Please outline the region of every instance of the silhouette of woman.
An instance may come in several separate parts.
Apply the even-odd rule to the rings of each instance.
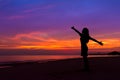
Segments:
[[[82,33],[81,33],[76,29],[73,27],[75,26],[71,27],[71,29],[72,29],[76,32],[78,33],[81,38],[80,37],[81,45],[81,56],[83,56],[84,66],[84,70],[89,70],[89,64],[87,56],[88,56],[88,50],[87,43],[90,41],[88,40],[92,40],[98,43],[98,44],[103,45],[103,43],[98,41],[95,39],[89,36],[89,30],[87,28],[83,28]]]

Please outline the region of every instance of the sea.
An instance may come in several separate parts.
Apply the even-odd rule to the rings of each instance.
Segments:
[[[79,55],[1,55],[0,58],[0,68],[4,68],[9,67],[11,66],[3,66],[3,64],[18,63],[33,62],[34,62],[38,61],[42,63],[43,62],[53,61],[58,60],[66,59],[77,58],[83,58]],[[90,58],[95,57],[115,57],[118,55],[89,55],[88,57]]]

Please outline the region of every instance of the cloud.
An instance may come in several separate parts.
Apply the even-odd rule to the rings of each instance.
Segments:
[[[101,49],[107,49],[105,48],[110,49],[115,48],[120,46],[120,42],[119,44],[120,40],[120,39],[112,38],[113,39],[110,38],[106,39],[108,38],[104,39],[106,38],[102,38],[98,39],[98,40],[102,41],[104,45],[103,46],[99,46],[96,42],[90,41],[90,43],[88,44],[91,49],[98,49],[96,48]],[[116,45],[116,43],[117,43],[117,44]]]
[[[36,17],[39,16],[39,17],[45,15],[45,13],[43,13],[44,11],[49,11],[49,9],[51,9],[54,8],[55,6],[54,4],[47,4],[47,5],[32,5],[32,6],[25,6],[25,8],[22,7],[22,9],[19,10],[16,10],[16,8],[15,7],[13,9],[11,8],[12,9],[12,12],[10,12],[11,14],[8,15],[6,18],[7,18],[8,20],[19,20],[22,19],[23,20],[23,19],[33,18],[33,17]],[[13,13],[13,12],[15,12]],[[6,14],[6,13],[5,13]]]
[[[97,35],[94,37],[101,38],[109,38],[114,39],[115,38],[119,38],[120,32],[110,32],[112,33],[108,33]]]
[[[44,6],[36,5],[38,6],[35,5],[31,8],[24,10],[23,12],[27,13],[34,12],[38,11],[47,10],[54,8],[56,6],[53,4],[50,4],[46,5],[42,5]]]
[[[1,48],[3,47],[4,48],[13,48],[11,47],[16,48],[22,48],[23,46],[23,48],[27,47],[25,48],[29,47],[27,48],[37,47],[35,48],[40,47],[41,48],[45,46],[47,47],[48,45],[55,41],[55,40],[47,36],[47,34],[38,32],[34,33],[30,33],[24,34],[18,34],[13,37],[11,37],[5,38],[5,37],[0,40]]]
[[[36,32],[31,32],[33,33],[22,34],[18,34],[12,37],[4,38],[3,37],[0,41],[1,46],[0,44],[0,48],[11,48],[9,49],[13,48],[17,49],[15,48],[21,48],[25,49],[23,48],[28,49],[65,49],[65,46],[67,49],[67,45],[69,47],[73,47],[77,46],[73,44],[77,43],[75,42],[76,40],[62,40],[60,41],[52,37],[50,37],[50,35],[46,33]],[[69,43],[74,42],[76,43],[74,43],[71,44]]]
[[[22,34],[18,34],[12,37],[1,38],[0,43],[0,49],[54,49],[52,50],[61,49],[80,49],[80,44],[79,39],[68,39],[60,40],[56,38],[50,36],[50,34],[41,32],[32,32],[30,33]],[[100,38],[102,39],[97,39],[103,41],[104,45],[105,46],[101,46],[96,43],[92,41],[90,41],[90,43],[88,45],[90,49],[102,49],[109,48],[107,49],[112,48],[119,47],[120,43],[119,45],[120,40],[118,39],[106,39]],[[117,43],[118,44],[113,44],[113,43]]]

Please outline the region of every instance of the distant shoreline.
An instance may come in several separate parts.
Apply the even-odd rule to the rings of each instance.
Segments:
[[[56,54],[63,55],[79,55],[81,51],[79,50],[81,49],[73,49],[69,50],[71,49],[59,50],[51,50],[37,49],[36,50],[32,49],[0,49],[0,56],[3,55],[46,55],[44,54],[49,55],[58,55]],[[91,54],[107,54],[114,51],[120,52],[120,50],[119,49],[115,50],[117,49],[102,49],[104,50],[98,49],[89,49],[88,53]]]

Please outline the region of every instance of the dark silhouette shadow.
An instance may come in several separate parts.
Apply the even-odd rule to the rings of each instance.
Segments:
[[[87,57],[88,55],[88,48],[87,43],[90,41],[88,40],[92,40],[96,42],[101,45],[103,45],[103,43],[98,41],[90,36],[89,34],[89,30],[87,28],[83,28],[82,33],[80,32],[79,32],[74,26],[70,28],[72,29],[76,32],[78,33],[81,38],[80,37],[81,47],[81,56],[83,56],[84,68],[84,70],[88,71],[89,69],[89,62]]]
[[[113,52],[108,53],[108,55],[120,55],[120,52],[115,51],[111,51]]]

